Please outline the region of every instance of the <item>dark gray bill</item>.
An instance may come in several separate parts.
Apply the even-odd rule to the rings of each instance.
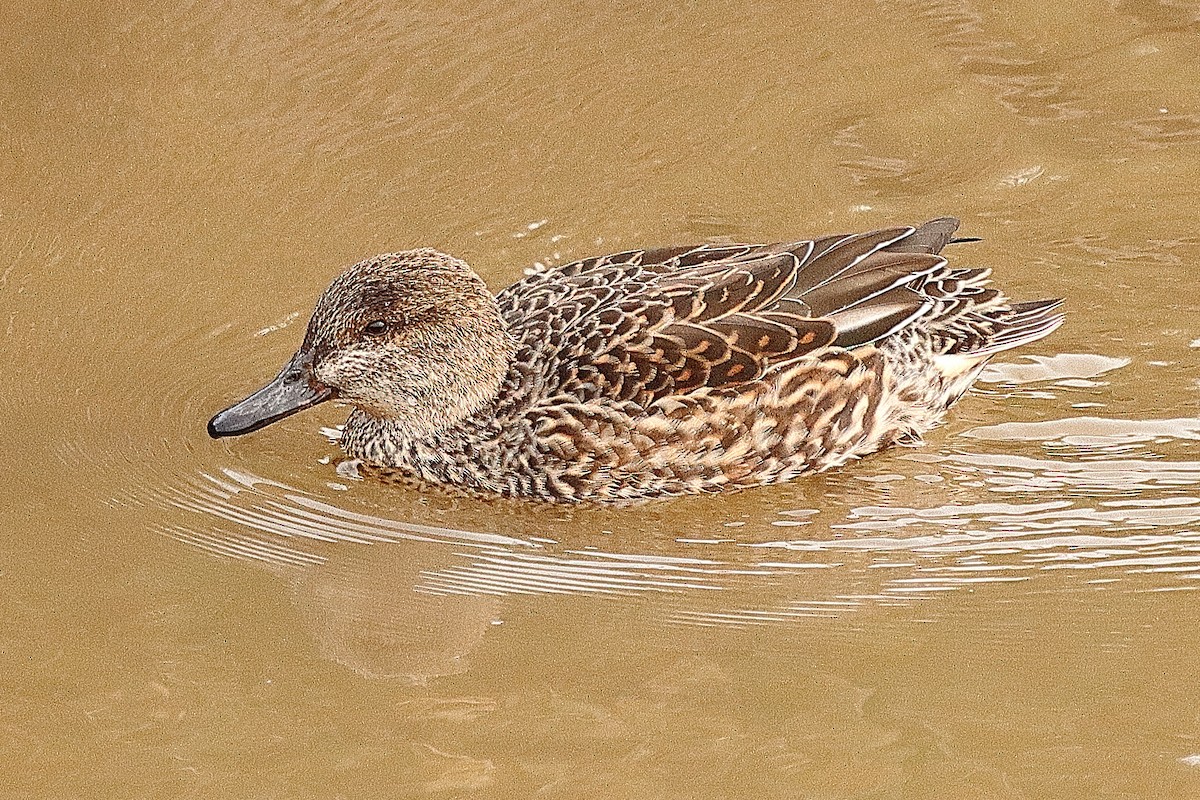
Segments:
[[[319,383],[313,373],[311,355],[302,351],[297,353],[283,369],[269,384],[243,400],[216,414],[209,422],[207,428],[209,435],[214,438],[246,434],[259,429],[290,415],[332,398],[334,394],[333,390]]]

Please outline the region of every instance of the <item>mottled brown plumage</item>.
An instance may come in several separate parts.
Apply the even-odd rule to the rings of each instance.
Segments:
[[[898,441],[917,441],[969,387],[986,361],[997,352],[1040,339],[1062,323],[1058,300],[1014,304],[987,283],[988,270],[950,268],[940,254],[958,225],[952,218],[921,225],[772,245],[708,245],[629,251],[575,262],[531,275],[493,296],[464,262],[428,249],[379,256],[357,264],[335,280],[318,303],[300,352],[270,386],[213,418],[208,430],[215,436],[247,432],[332,395],[355,406],[341,440],[346,452],[387,472],[468,491],[561,501],[619,501],[767,484],[842,464]]]

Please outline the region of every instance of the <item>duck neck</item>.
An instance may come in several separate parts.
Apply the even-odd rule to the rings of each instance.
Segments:
[[[413,460],[430,461],[443,455],[452,460],[479,437],[499,399],[513,360],[515,343],[505,329],[501,327],[471,343],[470,353],[457,364],[450,353],[443,353],[444,362],[425,369],[421,380],[413,382],[406,391],[406,402],[393,412],[382,413],[360,406],[356,407],[347,421],[341,440],[342,447],[351,456],[386,466],[410,466]]]
[[[495,443],[494,431],[488,429],[489,413],[486,409],[449,427],[417,435],[397,420],[379,417],[359,409],[353,410],[346,423],[340,443],[347,455],[379,466],[400,468],[424,480],[434,483],[464,483],[463,470],[471,455]]]

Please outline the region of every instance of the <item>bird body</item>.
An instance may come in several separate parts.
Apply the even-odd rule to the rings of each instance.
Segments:
[[[771,245],[720,244],[627,251],[542,270],[492,296],[465,263],[432,250],[409,251],[360,262],[337,279],[319,302],[300,353],[293,359],[291,384],[355,404],[340,442],[347,453],[379,471],[468,491],[556,501],[626,501],[769,484],[837,466],[897,442],[915,442],[941,419],[995,353],[1042,338],[1062,323],[1059,300],[1013,303],[988,284],[988,270],[951,268],[940,254],[958,225],[952,218],[926,224]],[[246,432],[276,419],[243,407],[270,386],[210,422],[213,436]]]

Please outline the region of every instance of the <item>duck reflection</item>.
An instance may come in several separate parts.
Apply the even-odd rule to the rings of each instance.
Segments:
[[[316,639],[321,654],[368,677],[402,679],[418,683],[468,670],[470,655],[493,627],[501,624],[506,598],[516,595],[586,595],[617,596],[648,593],[675,593],[714,589],[727,568],[701,559],[646,553],[635,555],[587,550],[546,550],[550,539],[524,538],[471,530],[472,524],[488,524],[454,499],[443,498],[459,529],[390,519],[340,507],[286,485],[229,469],[219,475],[205,475],[170,494],[171,506],[221,521],[216,527],[176,524],[159,529],[170,537],[224,557],[249,560],[276,574],[290,586],[295,604]],[[510,527],[532,530],[555,521],[541,512],[513,505],[507,521]],[[417,520],[438,516],[427,496],[414,493],[410,507],[391,510]],[[476,511],[495,520],[496,508],[486,504]]]
[[[321,655],[366,676],[424,683],[433,678],[461,673],[469,667],[469,654],[479,646],[489,628],[499,623],[503,600],[501,592],[456,591],[451,587],[431,585],[429,579],[458,563],[470,566],[470,551],[502,544],[526,548],[533,546],[520,540],[386,520],[343,510],[316,500],[282,484],[227,469],[220,478],[209,475],[176,493],[171,504],[216,517],[232,525],[198,528],[181,524],[162,528],[163,534],[223,557],[252,561],[280,577],[289,586],[298,614],[311,631]]]
[[[323,564],[287,571],[296,606],[313,633],[322,655],[370,678],[399,678],[421,684],[434,677],[458,674],[469,668],[468,655],[479,646],[491,625],[499,624],[502,600],[499,596],[430,590],[423,577],[460,558],[441,544],[413,541],[402,547],[324,547],[329,552]]]
[[[274,573],[288,585],[301,620],[310,628],[320,655],[370,678],[399,679],[422,685],[432,678],[462,673],[469,668],[468,655],[481,643],[489,627],[501,624],[502,597],[498,594],[455,592],[426,586],[426,577],[465,557],[433,542],[409,541],[402,547],[378,547],[307,540],[302,543],[270,541],[249,531],[211,530],[203,532],[184,526],[162,527],[161,532],[175,539],[224,557],[251,561]]]

